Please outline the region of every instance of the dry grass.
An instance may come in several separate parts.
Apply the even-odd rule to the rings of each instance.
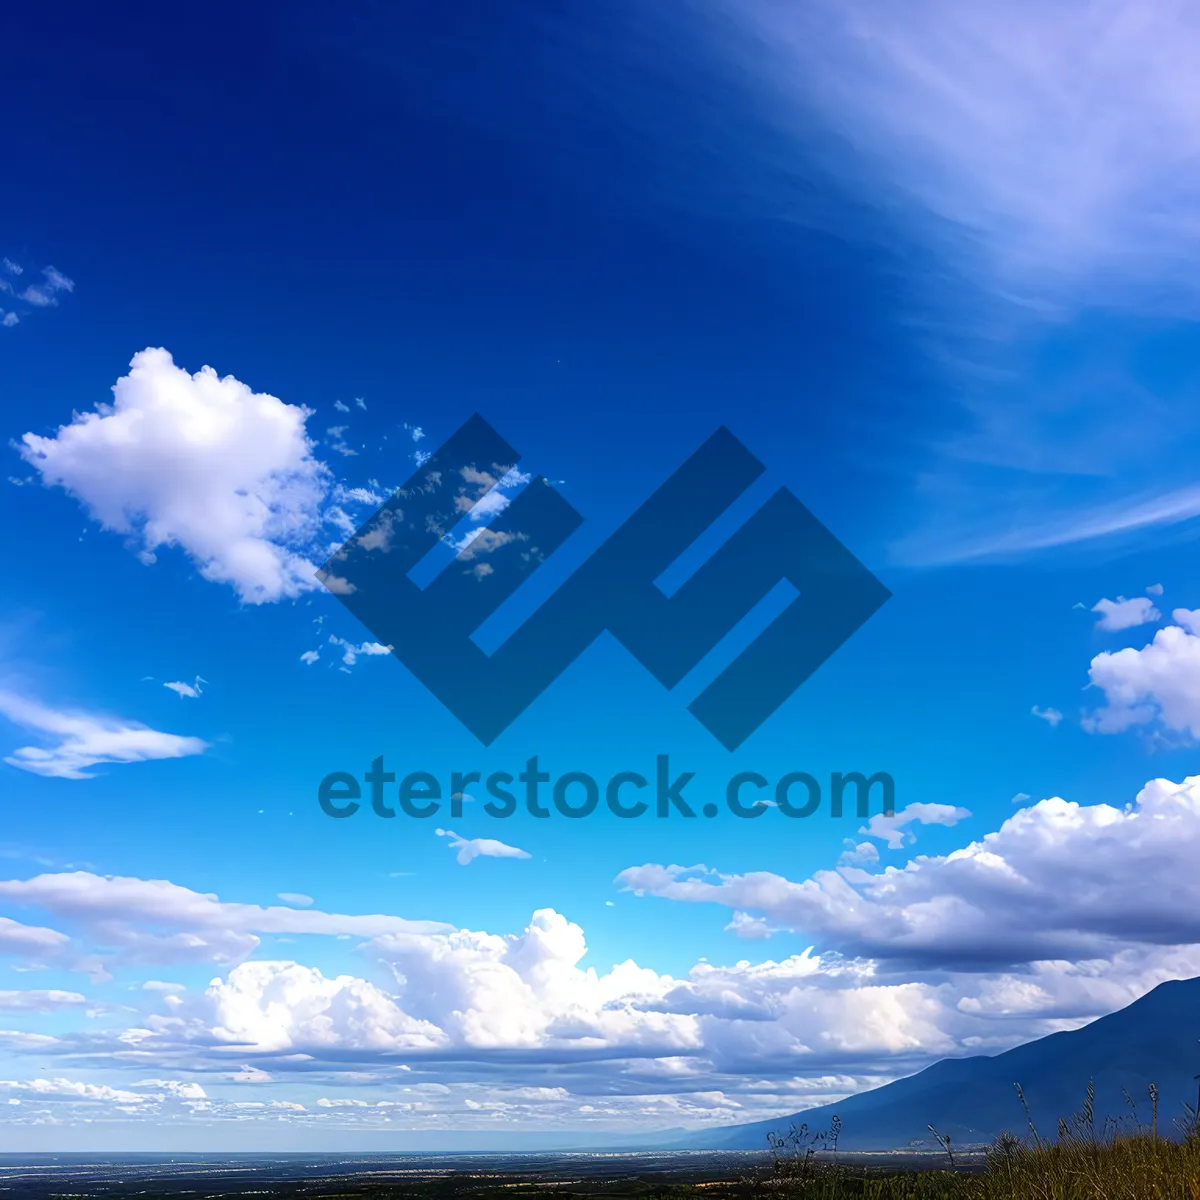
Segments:
[[[1061,1121],[1053,1141],[1035,1128],[1026,1105],[1027,1130],[1022,1137],[1005,1132],[987,1152],[985,1164],[966,1168],[948,1138],[930,1129],[946,1154],[945,1169],[888,1173],[847,1167],[836,1162],[839,1123],[826,1132],[810,1133],[805,1126],[794,1127],[787,1135],[771,1139],[774,1166],[757,1176],[723,1187],[702,1189],[705,1195],[803,1197],[807,1200],[1099,1200],[1200,1200],[1200,1123],[1195,1110],[1187,1106],[1184,1118],[1173,1123],[1168,1136],[1159,1130],[1157,1091],[1150,1087],[1151,1122],[1142,1124],[1129,1098],[1130,1115],[1121,1121],[1107,1120],[1099,1130],[1095,1123],[1093,1089],[1089,1086],[1084,1106],[1075,1116]]]

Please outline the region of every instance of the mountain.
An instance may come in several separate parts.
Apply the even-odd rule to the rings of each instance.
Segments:
[[[1196,1103],[1200,1056],[1200,978],[1163,983],[1134,1003],[1074,1031],[1056,1033],[996,1055],[942,1060],[917,1074],[841,1101],[770,1121],[713,1129],[690,1135],[680,1147],[722,1149],[765,1149],[769,1130],[785,1132],[792,1123],[807,1122],[809,1129],[826,1129],[834,1114],[842,1119],[841,1147],[850,1150],[896,1150],[917,1141],[932,1144],[929,1123],[958,1145],[992,1141],[1003,1129],[1024,1136],[1029,1128],[1013,1084],[1020,1083],[1040,1134],[1056,1138],[1059,1118],[1073,1115],[1081,1109],[1089,1080],[1094,1081],[1097,1129],[1108,1115],[1119,1118],[1130,1113],[1122,1088],[1134,1098],[1141,1121],[1150,1122],[1149,1084],[1155,1083],[1159,1091],[1159,1130],[1168,1135],[1185,1102]]]

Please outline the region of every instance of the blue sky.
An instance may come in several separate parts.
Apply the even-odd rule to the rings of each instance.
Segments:
[[[952,1054],[982,1053],[1087,1020],[1200,968],[1194,897],[1200,785],[1190,782],[1200,724],[1200,572],[1195,565],[1196,91],[1184,53],[1193,19],[1171,3],[964,11],[941,1],[792,7],[745,0],[660,9],[519,4],[439,13],[219,4],[194,17],[55,6],[14,15],[10,91],[27,99],[4,135],[11,174],[0,221],[0,411],[7,434],[5,547],[11,580],[0,608],[0,740],[5,816],[0,898],[0,1149],[456,1146],[555,1131],[585,1136],[756,1119],[848,1094]],[[600,639],[490,747],[481,746],[314,578],[313,567],[476,410],[586,518],[510,609],[518,623],[722,423],[877,574],[893,598],[739,749],[728,753],[687,713],[688,681],[668,693],[611,638]],[[331,821],[315,800],[327,772],[497,770],[647,771],[664,752],[707,801],[735,771],[888,771],[896,781],[895,821],[739,819],[488,818],[478,797],[456,818]]]

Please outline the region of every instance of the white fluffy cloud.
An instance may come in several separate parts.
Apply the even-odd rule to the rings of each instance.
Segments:
[[[773,1115],[855,1091],[944,1056],[988,1052],[1082,1022],[1130,1002],[1162,980],[1200,974],[1200,886],[1193,865],[1200,848],[1199,778],[1150,782],[1125,809],[1050,799],[1016,812],[994,832],[947,855],[914,857],[905,867],[869,871],[851,865],[795,881],[764,872],[735,875],[651,864],[622,871],[619,881],[632,892],[728,909],[728,932],[746,942],[798,934],[814,948],[769,959],[698,963],[675,976],[632,961],[587,966],[584,929],[554,909],[539,910],[519,934],[492,933],[380,915],[360,916],[232,903],[167,882],[67,873],[0,882],[0,904],[34,906],[70,932],[73,954],[105,958],[114,970],[198,960],[225,964],[206,989],[185,989],[162,975],[129,991],[145,1011],[116,1010],[83,1032],[3,1034],[0,1040],[12,1053],[48,1055],[177,1078],[194,1071],[238,1088],[271,1089],[250,1099],[196,1098],[206,1113],[365,1113],[410,1127],[458,1113],[506,1123],[629,1121],[634,1111],[662,1126]],[[278,955],[250,957],[262,933],[357,938],[358,969],[333,971]],[[0,995],[0,1008],[77,1007],[82,995],[49,991]],[[146,1104],[182,1103],[181,1094],[152,1079],[130,1085],[127,1075],[97,1085],[146,1096]],[[41,930],[64,955],[64,934]],[[295,1091],[318,1077],[323,1093]]]
[[[236,1045],[240,1052],[279,1052],[293,1049],[348,1048],[388,1051],[430,1049],[446,1040],[436,1025],[408,1017],[380,988],[350,975],[327,979],[319,970],[289,962],[245,962],[232,969],[226,979],[213,981],[204,998],[211,1035],[220,1042]]]
[[[205,751],[207,744],[199,738],[164,733],[141,724],[78,712],[58,711],[11,692],[0,691],[0,713],[15,725],[41,735],[47,745],[21,747],[3,759],[8,764],[33,773],[58,778],[85,779],[94,777],[89,768],[103,764],[124,764],[197,755]]]
[[[292,963],[245,963],[233,969],[226,981],[214,983],[195,1010],[206,1031],[216,1024],[238,1034],[246,1049],[313,1053],[320,1048],[405,1050],[405,1062],[419,1060],[421,1052],[506,1053],[519,1048],[542,1051],[547,1061],[564,1058],[617,1057],[649,1049],[663,1053],[694,1051],[701,1045],[692,1015],[640,1010],[643,997],[660,998],[675,982],[627,961],[602,974],[577,966],[587,950],[582,928],[552,910],[540,910],[521,935],[507,936],[461,930],[432,933],[389,933],[370,940],[363,951],[391,969],[394,995],[352,977],[332,979]],[[273,998],[290,989],[295,1016],[287,1016],[280,1004],[272,1020]]]
[[[1106,704],[1085,717],[1084,727],[1095,733],[1117,733],[1136,726],[1156,724],[1174,733],[1200,738],[1200,610],[1174,609],[1171,624],[1159,630],[1147,646],[1102,653],[1093,658],[1089,672],[1091,684],[1104,692]]]
[[[1082,805],[1054,797],[1019,811],[983,838],[945,856],[919,856],[904,866],[873,873],[854,867],[822,871],[800,882],[767,872],[724,875],[706,869],[648,864],[623,870],[618,882],[636,893],[695,903],[710,903],[766,917],[827,949],[878,960],[950,968],[966,964],[1030,964],[1038,961],[1104,959],[1137,944],[1168,946],[1200,942],[1200,885],[1192,865],[1200,851],[1200,776],[1176,784],[1162,779],[1149,782],[1130,806]],[[1144,886],[1150,876],[1158,886]]]
[[[1157,621],[1161,618],[1161,614],[1148,597],[1136,597],[1129,599],[1119,595],[1115,601],[1104,598],[1098,601],[1092,608],[1092,612],[1101,614],[1096,627],[1108,631],[1118,631]]]
[[[887,974],[875,962],[803,953],[775,960],[717,965],[702,961],[677,978],[626,961],[603,971],[579,966],[587,950],[582,929],[553,910],[541,910],[521,934],[505,936],[465,930],[384,935],[363,945],[364,957],[390,969],[391,981],[325,971],[292,961],[251,961],[235,966],[200,994],[163,996],[165,1013],[149,1013],[115,1038],[95,1034],[62,1042],[59,1053],[126,1054],[135,1047],[138,1062],[159,1070],[212,1070],[219,1063],[243,1064],[230,1078],[249,1083],[302,1079],[315,1070],[388,1086],[398,1079],[445,1088],[464,1081],[520,1080],[525,1086],[566,1085],[577,1094],[684,1094],[717,1089],[729,1096],[775,1091],[773,1111],[797,1107],[791,1087],[838,1075],[842,1085],[813,1086],[814,1092],[848,1092],[939,1056],[1004,1046],[1085,1020],[1134,999],[1157,981],[1200,970],[1200,953],[1161,948],[1127,951],[1105,960],[1039,962],[1019,973],[973,970],[924,978]]]
[[[79,414],[50,438],[27,432],[21,440],[21,453],[41,474],[44,483],[70,491],[105,528],[130,536],[147,562],[164,546],[184,549],[204,578],[231,585],[244,602],[257,603],[295,596],[316,586],[315,568],[306,556],[320,528],[321,505],[331,484],[328,469],[316,459],[305,426],[310,411],[252,389],[232,376],[219,377],[209,366],[192,375],[175,364],[167,350],[149,348],[134,355],[130,371],[113,386],[113,402]]]

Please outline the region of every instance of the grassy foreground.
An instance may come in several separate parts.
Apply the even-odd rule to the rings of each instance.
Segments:
[[[1139,1136],[1118,1138],[1092,1146],[1044,1147],[1017,1146],[1006,1152],[989,1152],[986,1168],[978,1173],[959,1170],[922,1170],[888,1173],[875,1169],[842,1168],[820,1164],[803,1174],[769,1175],[728,1184],[693,1185],[664,1190],[663,1197],[797,1196],[812,1200],[1048,1200],[1200,1200],[1200,1147]]]
[[[945,1168],[894,1172],[878,1168],[854,1168],[837,1163],[838,1120],[829,1131],[813,1134],[804,1126],[794,1127],[787,1135],[770,1138],[774,1164],[759,1174],[732,1183],[667,1189],[664,1196],[794,1196],[814,1200],[1152,1200],[1200,1200],[1200,1121],[1190,1105],[1168,1138],[1159,1133],[1156,1089],[1149,1089],[1154,1118],[1149,1126],[1140,1125],[1132,1099],[1127,1096],[1132,1116],[1124,1121],[1106,1121],[1101,1129],[1096,1129],[1091,1086],[1084,1106],[1074,1117],[1060,1121],[1055,1141],[1042,1136],[1030,1119],[1025,1137],[1004,1133],[983,1157],[956,1155],[951,1142],[930,1127],[935,1139],[945,1150]]]

